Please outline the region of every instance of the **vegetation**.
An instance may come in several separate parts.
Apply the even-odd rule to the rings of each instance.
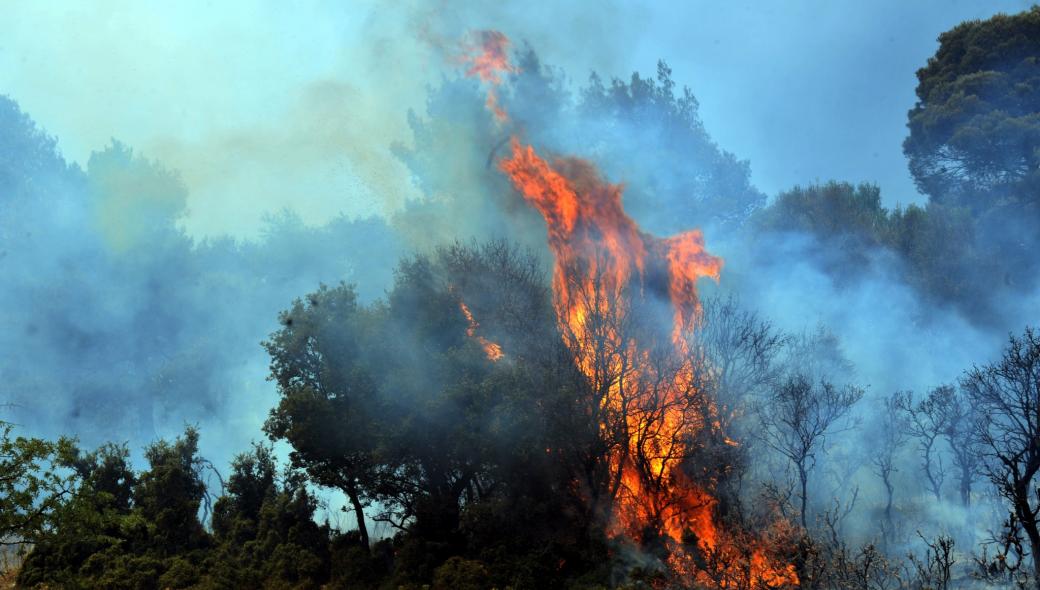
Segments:
[[[938,51],[918,73],[917,102],[908,115],[909,134],[903,147],[918,188],[930,198],[924,206],[912,205],[890,211],[882,207],[878,187],[835,182],[794,189],[778,196],[774,203],[759,215],[755,230],[801,232],[819,237],[819,253],[827,267],[846,279],[864,267],[876,264],[878,246],[896,253],[903,266],[900,271],[908,283],[933,300],[957,306],[973,318],[990,322],[1000,311],[993,304],[994,292],[1024,292],[1036,287],[1037,265],[1036,246],[1040,239],[1040,57],[1040,6],[1022,13],[963,23],[940,36]]]
[[[993,306],[993,289],[1017,288],[1019,267],[1009,260],[984,254],[976,234],[976,220],[964,209],[929,203],[924,206],[911,205],[890,210],[882,206],[879,187],[831,181],[826,184],[795,188],[780,194],[775,201],[752,219],[753,239],[766,248],[771,247],[771,234],[803,234],[815,238],[811,248],[820,265],[840,284],[848,285],[868,272],[893,272],[934,303],[955,306],[979,321],[992,321],[1000,311]],[[893,265],[885,252],[893,254],[901,264]],[[999,277],[999,284],[993,285],[992,277]]]
[[[71,441],[64,439],[54,443],[35,438],[14,437],[14,425],[0,421],[0,547],[19,546],[29,541],[46,529],[55,510],[69,490],[69,480],[53,468],[68,458],[72,449]]]
[[[502,243],[476,247],[455,246],[401,262],[395,287],[384,300],[363,306],[350,286],[323,287],[282,314],[282,327],[265,342],[281,397],[264,429],[272,438],[290,443],[289,464],[280,468],[272,447],[260,443],[234,460],[214,502],[204,482],[211,465],[198,455],[199,432],[191,427],[173,442],[160,440],[145,448],[146,470],[132,470],[126,446],[108,444],[86,453],[67,440],[55,444],[5,437],[5,456],[22,458],[2,463],[5,478],[22,477],[22,508],[5,508],[5,516],[23,515],[7,538],[27,547],[17,581],[22,587],[115,588],[356,588],[441,587],[583,588],[612,586],[623,580],[686,585],[630,560],[631,542],[608,533],[609,517],[596,507],[597,479],[588,477],[609,451],[613,434],[599,430],[581,400],[593,398],[588,383],[576,373],[553,321],[548,295],[534,261]],[[1003,359],[968,371],[959,387],[940,387],[917,405],[907,393],[890,397],[872,465],[889,492],[880,546],[850,547],[839,532],[841,515],[814,507],[808,484],[828,440],[854,426],[847,418],[864,394],[858,387],[833,385],[817,362],[830,358],[826,335],[784,339],[728,298],[706,301],[708,317],[729,318],[704,340],[703,350],[719,358],[741,396],[732,397],[732,407],[760,421],[763,441],[797,469],[787,495],[760,488],[769,504],[801,524],[792,532],[775,534],[771,551],[801,547],[791,558],[805,587],[826,588],[879,584],[949,583],[962,577],[951,536],[926,540],[924,553],[912,553],[904,569],[889,550],[901,539],[893,526],[892,476],[899,448],[911,436],[934,477],[937,438],[961,436],[952,425],[962,419],[942,401],[963,394],[988,419],[972,422],[974,458],[1007,501],[1006,543],[996,556],[979,555],[980,575],[1022,579],[1033,550],[1036,510],[1029,488],[1036,474],[1033,425],[1040,382],[1040,341],[1031,330],[1011,339]],[[692,440],[697,451],[682,470],[720,497],[719,519],[748,530],[769,525],[770,517],[731,484],[747,480],[750,465],[737,454],[721,452]],[[346,496],[355,525],[346,531],[321,523],[316,488],[335,488]],[[812,347],[819,351],[792,373],[761,368],[786,362],[785,348],[804,358]],[[651,556],[667,550],[647,531],[641,542]],[[496,336],[509,357],[489,356],[485,343]],[[393,534],[373,536],[367,525],[374,521],[388,525]],[[463,301],[479,324],[481,341],[461,306]],[[699,566],[720,576],[710,553]],[[750,535],[734,543],[761,543]]]
[[[938,203],[963,205],[978,211],[1010,205],[1027,208],[1035,216],[1040,192],[1040,155],[1036,149],[1040,136],[1040,6],[1017,15],[998,15],[988,20],[962,23],[939,37],[940,49],[918,73],[917,103],[909,114],[910,134],[904,145],[912,173],[920,189]]]
[[[75,440],[24,438],[17,425],[0,421],[0,546],[18,553],[17,586],[28,588],[334,588],[409,589],[780,588],[789,579],[754,570],[777,562],[807,589],[944,589],[979,585],[1040,588],[1040,335],[1032,326],[1009,338],[1001,357],[967,368],[960,381],[915,392],[871,392],[859,384],[833,333],[787,334],[731,296],[706,297],[698,330],[679,347],[664,336],[659,302],[648,296],[626,309],[607,300],[625,295],[596,276],[566,286],[593,303],[582,333],[558,322],[551,289],[539,258],[506,242],[438,246],[401,260],[384,296],[346,283],[319,287],[284,310],[263,345],[278,398],[262,428],[267,438],[234,458],[226,477],[200,453],[197,427],[143,448],[144,469],[134,469],[127,444],[109,443],[88,451]],[[572,141],[596,145],[607,174],[631,179],[631,198],[648,209],[678,212],[649,224],[666,230],[705,217],[763,249],[780,236],[801,235],[831,280],[851,287],[872,271],[894,274],[932,302],[956,307],[979,324],[996,321],[1004,295],[1035,287],[1040,137],[1037,91],[1040,7],[1021,14],[962,24],[940,38],[940,50],[921,71],[905,151],[928,204],[886,210],[877,187],[836,182],[787,190],[769,204],[750,184],[748,166],[710,141],[689,90],[677,93],[666,64],[653,77],[606,82],[594,76],[573,103],[556,73],[527,51],[501,99],[515,117],[555,123],[529,132],[539,144],[564,151]],[[335,249],[394,250],[383,222],[343,222],[315,233],[288,216],[275,223],[264,244],[192,243],[174,225],[187,200],[178,176],[117,142],[92,157],[85,171],[65,164],[48,137],[5,98],[0,111],[0,149],[20,156],[1,161],[0,253],[27,257],[0,296],[0,318],[19,328],[0,338],[54,340],[54,362],[68,368],[50,387],[69,386],[76,400],[91,400],[104,383],[96,372],[119,358],[135,367],[102,410],[149,422],[156,398],[174,404],[179,396],[212,404],[222,383],[210,367],[242,358],[206,323],[256,295],[268,311],[327,277],[344,278],[342,263],[309,267]],[[488,117],[460,120],[486,108],[468,81],[448,81],[431,96],[426,117],[412,116],[415,145],[396,149],[432,200],[410,205],[394,222],[421,228],[431,206],[481,217],[484,193],[509,194],[491,165],[504,131]],[[90,257],[98,282],[69,270],[66,287],[92,302],[118,300],[104,319],[92,324],[74,300],[54,301],[34,278],[37,264],[71,269],[80,257]],[[58,262],[37,255],[39,236],[9,230],[46,204],[83,213],[41,222],[53,234],[74,234],[90,218],[100,232],[59,243]],[[645,141],[653,141],[675,175],[660,179],[637,165]],[[445,206],[463,168],[487,172]],[[863,469],[877,490],[866,507],[852,476]],[[44,327],[25,325],[14,300],[32,303],[31,315],[52,318]],[[14,362],[9,383],[43,388]],[[460,167],[439,167],[435,146],[461,158]],[[697,425],[670,430],[683,438],[658,445],[670,420]],[[142,224],[127,228],[112,216],[129,209]],[[262,328],[237,326],[233,340],[246,342]],[[328,511],[341,500],[348,523],[343,526]],[[132,335],[107,349],[96,344],[112,335]],[[636,130],[644,142],[608,141]],[[475,125],[484,145],[457,131]],[[504,224],[529,222],[520,215],[493,218]],[[179,324],[178,313],[203,319],[191,326]],[[630,364],[635,342],[648,351]],[[623,289],[657,289],[651,280]]]

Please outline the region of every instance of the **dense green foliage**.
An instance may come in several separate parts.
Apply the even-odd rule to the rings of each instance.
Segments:
[[[211,511],[203,473],[211,466],[198,455],[198,432],[190,428],[174,442],[156,441],[143,452],[149,468],[135,473],[125,447],[109,444],[89,453],[69,449],[58,467],[70,473],[68,495],[56,501],[19,573],[19,584],[87,588],[233,588],[388,587],[430,584],[438,588],[505,586],[550,588],[578,578],[605,580],[606,540],[572,480],[573,469],[594,457],[598,437],[594,422],[573,401],[583,385],[556,334],[548,294],[534,261],[502,243],[479,248],[454,247],[401,263],[396,284],[385,300],[363,306],[351,286],[323,287],[282,314],[283,327],[266,342],[282,398],[265,428],[271,436],[291,443],[291,465],[280,471],[271,449],[260,444],[236,458]],[[318,504],[310,484],[342,490],[363,525],[344,535],[316,522]],[[479,331],[511,348],[510,363],[489,360],[461,306],[463,300],[479,322]],[[364,526],[363,509],[398,532],[393,538],[373,541]]]
[[[55,508],[47,529],[33,539],[35,543],[20,569],[18,583],[27,587],[42,585],[66,588],[310,588],[329,579],[331,531],[314,520],[317,503],[299,475],[289,471],[279,476],[270,449],[259,445],[235,459],[225,492],[215,503],[211,531],[207,531],[200,519],[200,508],[207,498],[202,476],[206,464],[197,454],[198,433],[190,428],[174,442],[158,441],[144,451],[150,468],[136,474],[131,468],[126,447],[108,444],[90,453],[76,453],[66,459],[64,467],[74,473],[75,491]]]
[[[266,342],[281,397],[265,428],[271,437],[290,443],[290,464],[280,468],[272,447],[260,444],[237,456],[212,505],[205,476],[211,465],[198,454],[199,432],[190,427],[173,442],[160,440],[145,448],[146,470],[133,471],[126,446],[108,444],[87,453],[70,444],[15,440],[12,447],[51,460],[36,481],[64,484],[40,502],[46,516],[23,533],[33,544],[17,576],[21,587],[161,589],[275,588],[521,588],[689,587],[689,578],[674,578],[660,565],[668,550],[649,529],[637,552],[629,542],[605,534],[606,515],[594,509],[610,438],[598,425],[587,388],[554,328],[547,295],[533,261],[495,242],[482,248],[456,246],[404,261],[387,300],[363,305],[350,286],[323,287],[282,313],[282,327]],[[826,344],[784,337],[727,301],[708,301],[708,316],[717,319],[715,330],[700,341],[716,362],[732,362],[717,390],[739,389],[731,407],[754,411],[754,400],[770,399],[760,427],[800,443],[801,495],[776,498],[768,485],[750,497],[744,489],[754,468],[726,441],[715,447],[691,439],[698,451],[682,466],[687,476],[717,482],[718,516],[729,527],[776,525],[776,509],[802,516],[802,529],[771,532],[803,579],[836,580],[855,588],[868,576],[893,580],[898,566],[869,544],[856,554],[839,541],[809,533],[806,485],[819,448],[796,428],[807,426],[819,437],[861,397],[861,390],[840,394],[824,379],[814,386],[798,363],[842,362]],[[1023,339],[1012,339],[1004,361],[969,373],[963,385],[999,405],[1006,391],[1021,391],[1034,406],[1040,343],[1029,329]],[[388,525],[393,535],[374,540],[360,525],[345,533],[320,522],[315,486],[343,491],[361,524],[367,517]],[[932,551],[911,579],[912,589],[949,575]],[[497,361],[489,357],[479,336],[499,337],[509,356]],[[1019,424],[1012,409],[1005,420],[974,423],[984,433]],[[697,567],[715,572],[711,555],[697,555]],[[990,439],[995,453],[1004,452],[1000,436]],[[800,423],[809,414],[819,414],[818,422]],[[799,360],[781,360],[785,348]]]
[[[70,485],[69,478],[55,468],[69,457],[73,449],[71,440],[63,439],[55,443],[39,439],[14,436],[14,425],[0,421],[0,548],[30,543],[47,527],[55,509],[60,504]]]
[[[813,246],[821,266],[838,282],[850,282],[870,271],[893,272],[934,302],[958,306],[977,319],[989,319],[994,312],[988,295],[996,288],[1009,286],[1020,271],[1011,260],[987,257],[976,239],[974,221],[967,210],[931,203],[924,206],[911,205],[890,210],[882,206],[879,189],[872,185],[854,186],[848,183],[831,182],[826,184],[795,188],[779,195],[777,199],[753,218],[753,239],[768,242],[768,235],[774,233],[799,233],[812,235],[817,239]],[[996,286],[991,280],[995,277],[1001,280]],[[892,254],[899,263],[892,265]]]
[[[1016,15],[998,15],[988,20],[966,22],[941,35],[939,50],[918,73],[917,103],[909,114],[910,134],[904,146],[912,172],[921,190],[938,202],[963,205],[982,211],[1011,200],[1029,206],[1034,217],[1040,213],[1040,44],[1040,7]]]
[[[340,489],[352,503],[362,547],[370,543],[361,510],[372,504],[374,518],[399,530],[395,580],[427,582],[484,572],[487,581],[533,588],[537,580],[566,579],[570,572],[582,571],[597,550],[587,537],[590,521],[567,468],[588,455],[597,438],[593,424],[570,401],[582,387],[555,332],[547,290],[533,261],[500,243],[477,249],[458,246],[439,250],[435,256],[409,259],[399,267],[395,286],[384,302],[361,307],[351,287],[323,288],[282,315],[283,328],[265,343],[272,356],[272,374],[283,396],[265,428],[270,435],[292,444],[292,465],[305,469],[315,482]],[[473,314],[480,335],[510,349],[510,362],[491,362],[462,310],[463,303]],[[452,574],[434,571],[449,557],[481,560],[479,569],[457,560],[451,562]]]
[[[795,188],[779,195],[749,228],[757,236],[764,231],[798,232],[820,238],[815,248],[828,271],[840,280],[853,278],[872,268],[893,271],[934,302],[953,305],[975,321],[986,323],[999,318],[1002,295],[1024,293],[1036,286],[1040,240],[1040,6],[1017,15],[996,15],[988,20],[966,22],[939,36],[940,49],[918,73],[917,103],[909,113],[909,134],[903,146],[918,188],[930,198],[926,205],[885,210],[877,187],[836,182]],[[893,252],[895,264],[883,255]]]

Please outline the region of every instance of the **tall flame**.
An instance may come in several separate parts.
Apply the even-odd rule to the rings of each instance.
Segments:
[[[661,239],[642,231],[622,206],[623,187],[603,181],[593,163],[577,158],[557,158],[550,163],[513,136],[510,154],[498,164],[524,199],[541,214],[546,223],[549,246],[554,255],[553,291],[558,323],[577,364],[598,397],[603,435],[622,441],[610,449],[612,534],[640,541],[649,527],[671,540],[673,548],[670,564],[677,573],[687,573],[703,584],[721,588],[733,587],[703,568],[704,556],[714,556],[728,572],[724,578],[761,581],[773,587],[799,583],[792,566],[773,564],[762,548],[753,548],[745,561],[716,522],[717,501],[708,489],[691,480],[680,466],[691,454],[690,442],[700,433],[718,430],[716,407],[702,387],[705,365],[687,343],[701,316],[696,282],[703,277],[719,280],[723,260],[707,252],[702,234],[698,229]],[[481,32],[483,52],[473,54],[468,74],[489,83],[489,105],[500,120],[504,119],[493,93],[502,73],[514,71],[505,53],[508,41],[500,32]],[[629,325],[637,309],[652,307],[655,293],[666,294],[671,307],[671,339],[662,364],[661,346]],[[693,541],[701,556],[693,556],[683,548]]]
[[[502,32],[485,30],[473,33],[470,41],[464,45],[464,52],[460,59],[469,65],[466,71],[467,76],[477,78],[488,85],[486,105],[500,123],[504,123],[509,119],[506,112],[499,104],[496,87],[502,82],[503,74],[519,71],[510,63],[508,54],[509,40]]]
[[[613,449],[609,464],[620,480],[614,501],[612,532],[639,541],[648,527],[656,528],[675,543],[672,565],[708,584],[713,581],[690,565],[692,557],[681,549],[693,537],[702,553],[716,555],[727,550],[714,517],[717,502],[710,492],[691,480],[680,467],[689,454],[688,443],[700,430],[718,428],[714,405],[700,390],[702,370],[697,356],[689,350],[687,341],[701,314],[696,284],[703,276],[718,280],[723,261],[705,250],[703,235],[696,229],[663,240],[643,232],[622,208],[622,187],[604,182],[590,163],[576,158],[560,158],[550,164],[514,137],[511,154],[498,164],[520,193],[544,218],[554,259],[553,288],[558,320],[578,365],[595,389],[600,389],[603,416],[623,416],[622,422],[600,425],[604,429],[622,428],[625,444]],[[667,292],[673,311],[672,343],[675,363],[664,367],[654,360],[648,344],[623,331],[627,315],[653,292],[657,269],[665,269]],[[746,577],[776,586],[798,583],[792,567],[772,565],[760,548],[752,552]],[[740,567],[734,558],[730,566],[736,571]]]

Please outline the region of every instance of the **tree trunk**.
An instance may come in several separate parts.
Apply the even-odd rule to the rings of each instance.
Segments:
[[[1040,558],[1036,557],[1040,555],[1040,533],[1037,532],[1037,527],[1034,522],[1029,525],[1023,524],[1023,528],[1026,532],[1029,539],[1032,556],[1033,566],[1033,586],[1035,590],[1040,590]]]
[[[1027,487],[1029,480],[1017,480],[1014,484],[1014,491],[1015,511],[1018,516],[1022,529],[1028,538],[1033,567],[1033,586],[1035,590],[1040,590],[1040,530],[1029,504],[1029,492]]]
[[[941,502],[942,498],[941,487],[932,470],[932,450],[934,443],[934,437],[926,443],[924,457],[924,470],[930,486],[932,494],[934,495],[937,502]]]
[[[366,549],[370,548],[370,540],[362,504],[359,495],[355,486],[349,485],[344,491],[348,497],[353,507],[357,522],[357,528],[363,544]]]
[[[800,518],[803,529],[807,529],[807,518],[806,514],[807,508],[807,472],[803,464],[799,464],[798,467],[801,493],[800,498],[801,501]]]
[[[962,506],[966,508],[970,507],[970,497],[972,478],[972,474],[966,469],[962,469],[962,473],[960,479],[960,494]]]
[[[1018,515],[1023,530],[1028,538],[1033,565],[1033,586],[1035,590],[1040,590],[1040,529],[1038,525],[1037,516],[1030,504],[1033,489],[1031,484],[1040,468],[1040,459],[1034,446],[1028,455],[1025,464],[1020,472],[1017,465],[1012,468],[1013,480],[1013,494],[1014,508]]]
[[[886,523],[886,534],[884,538],[886,552],[890,544],[894,539],[894,522],[892,516],[892,512],[894,488],[891,481],[890,474],[885,473],[883,477],[883,482],[886,489],[887,497],[886,505],[884,511]]]

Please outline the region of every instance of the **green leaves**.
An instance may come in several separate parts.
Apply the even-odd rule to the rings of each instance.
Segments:
[[[984,211],[1000,200],[1013,199],[1034,202],[1039,198],[1029,188],[1039,175],[1037,151],[1040,139],[1040,6],[1014,16],[998,15],[988,20],[966,22],[941,35],[939,51],[918,74],[917,103],[908,115],[909,136],[904,143],[904,151],[910,160],[910,168],[919,188],[937,202],[968,206],[977,211]]]
[[[49,525],[51,516],[63,498],[70,492],[73,480],[71,476],[59,467],[67,462],[75,455],[73,441],[63,438],[54,443],[39,439],[14,436],[14,425],[0,421],[0,545],[19,545],[33,542]]]

